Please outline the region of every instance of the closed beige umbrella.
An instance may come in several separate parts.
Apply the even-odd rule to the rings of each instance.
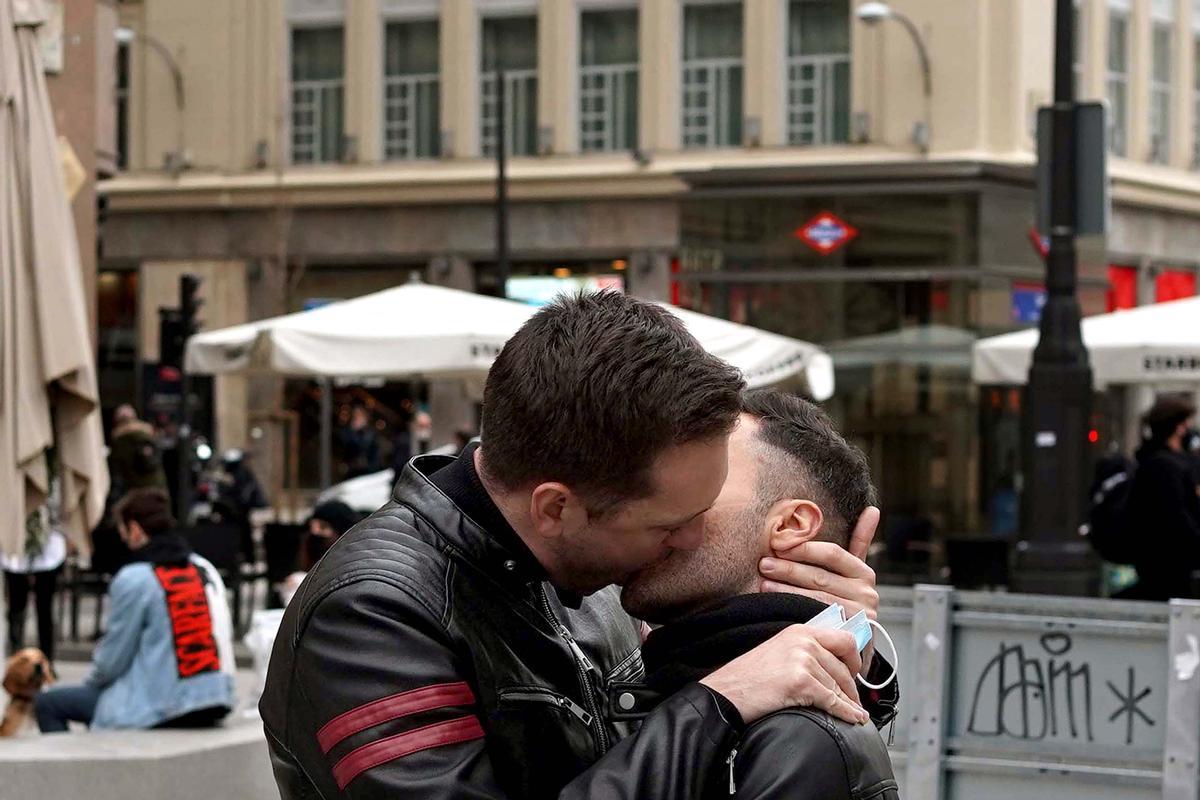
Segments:
[[[63,183],[56,136],[35,29],[47,19],[42,0],[0,0],[0,309],[0,485],[9,501],[0,504],[0,550],[17,553],[23,544],[25,515],[46,499],[50,483],[43,452],[55,443],[61,468],[63,522],[66,534],[86,552],[89,532],[102,515],[108,482],[95,371],[77,241]]]

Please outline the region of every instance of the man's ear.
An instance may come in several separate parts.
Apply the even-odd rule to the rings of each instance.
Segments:
[[[824,520],[821,508],[810,500],[790,499],[777,502],[768,513],[766,521],[768,528],[769,548],[774,553],[783,553],[816,538],[822,530]]]
[[[534,532],[540,537],[548,539],[555,539],[586,524],[586,512],[579,497],[569,487],[557,482],[547,482],[535,486],[531,493],[529,510]]]

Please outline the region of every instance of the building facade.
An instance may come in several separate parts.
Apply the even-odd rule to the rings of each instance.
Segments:
[[[122,52],[118,136],[125,171],[103,184],[102,270],[137,280],[137,360],[157,360],[156,307],[170,304],[176,275],[189,270],[205,278],[207,326],[218,327],[395,285],[417,270],[428,281],[500,295],[495,259],[495,153],[502,127],[509,159],[513,276],[619,276],[627,291],[820,343],[836,357],[838,392],[828,406],[847,432],[868,451],[888,511],[948,534],[1010,525],[1000,500],[1015,481],[1018,392],[972,388],[967,367],[971,340],[1036,320],[1043,276],[1034,224],[1034,121],[1051,92],[1053,5],[1042,0],[896,0],[888,5],[912,20],[928,55],[928,75],[909,32],[893,20],[861,22],[853,0],[213,0],[125,0],[122,23],[162,44],[181,65],[187,104],[176,103],[172,79],[153,49],[134,44]],[[1085,314],[1194,292],[1200,242],[1200,3],[1195,0],[1081,0],[1076,4],[1079,96],[1108,104],[1112,218],[1107,238],[1082,243],[1081,294]],[[215,391],[219,437],[226,446],[243,446],[257,419],[303,406],[307,389],[259,379],[221,378]],[[446,429],[472,426],[468,406],[452,387],[432,388],[434,419]],[[172,169],[172,154],[183,154],[187,169]]]

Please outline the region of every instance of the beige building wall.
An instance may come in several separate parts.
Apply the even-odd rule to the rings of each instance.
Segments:
[[[552,157],[514,158],[511,168],[513,201],[587,199],[597,197],[673,197],[688,189],[679,172],[771,167],[827,169],[832,182],[847,168],[886,168],[913,178],[944,168],[939,162],[975,161],[1027,169],[1032,158],[1035,109],[1051,100],[1053,4],[1043,0],[895,0],[892,7],[912,18],[928,47],[932,69],[931,153],[922,156],[912,141],[913,124],[925,118],[918,55],[906,30],[894,20],[868,25],[851,19],[851,109],[856,115],[851,146],[786,147],[786,0],[745,0],[745,116],[758,121],[761,147],[680,150],[682,0],[639,0],[639,143],[651,159],[639,165],[624,154],[578,155],[578,13],[581,8],[612,7],[604,0],[391,0],[347,0],[346,10],[346,132],[357,139],[360,166],[287,167],[281,179],[254,167],[255,152],[264,145],[271,167],[288,147],[287,59],[289,30],[284,0],[122,3],[122,22],[161,41],[183,67],[187,96],[185,142],[195,166],[178,179],[161,173],[162,154],[176,146],[178,120],[168,71],[158,54],[136,42],[132,53],[131,145],[135,175],[105,184],[111,210],[179,208],[222,209],[285,205],[330,206],[479,202],[493,197],[492,165],[479,159],[479,28],[482,14],[522,7],[539,13],[539,125],[549,129]],[[1170,168],[1149,163],[1150,0],[1132,0],[1129,158],[1112,158],[1113,198],[1118,206],[1200,214],[1200,176],[1192,168],[1194,136],[1193,0],[1175,0],[1176,37]],[[440,16],[441,126],[447,156],[437,161],[380,163],[383,22],[395,14]],[[1109,0],[1080,0],[1084,28],[1082,98],[1102,100],[1106,93]],[[336,0],[285,0],[289,3],[337,8]]]
[[[384,28],[380,0],[353,0],[346,5],[345,36],[345,133],[356,141],[357,160],[363,162],[375,162],[382,159],[383,44]]]
[[[211,0],[205,3],[163,0],[122,5],[122,22],[161,41],[179,63],[185,75],[187,107],[183,115],[184,142],[196,172],[252,170],[260,143],[266,143],[270,164],[287,141],[288,18],[284,0]],[[929,49],[932,72],[931,154],[1032,152],[1033,111],[1051,95],[1053,4],[1042,0],[893,0],[891,6],[912,19]],[[382,160],[382,99],[383,27],[389,15],[439,15],[441,46],[441,125],[448,158],[474,158],[479,154],[479,27],[482,14],[515,9],[511,0],[441,0],[440,4],[391,0],[348,0],[345,4],[345,133],[356,140],[358,161],[370,163]],[[918,56],[907,31],[893,20],[869,25],[851,19],[852,109],[865,115],[867,139],[918,159],[912,127],[926,116]],[[680,149],[680,79],[682,0],[637,0],[640,11],[639,139],[642,149],[669,154]],[[547,133],[547,153],[567,155],[578,153],[578,28],[580,8],[605,7],[603,0],[538,0],[532,8],[539,14],[539,124]],[[787,0],[745,0],[745,115],[760,146],[773,148],[786,144],[786,60]],[[132,165],[135,170],[160,170],[164,153],[174,149],[180,132],[170,75],[159,55],[135,42],[133,62]],[[1176,5],[1171,165],[1184,170],[1191,166],[1193,134],[1192,0],[1172,0]],[[1148,158],[1151,0],[1132,0],[1129,159],[1143,163]],[[1106,85],[1107,0],[1080,0],[1084,27],[1082,97],[1103,98]],[[819,164],[826,148],[805,150]]]
[[[440,20],[441,80],[441,124],[443,132],[443,152],[445,156],[460,158],[477,156],[479,152],[479,94],[478,77],[480,69],[479,17],[473,0],[443,0]]]
[[[565,3],[560,0],[540,0],[538,26],[539,57],[538,62],[538,119],[540,127],[549,131],[548,153],[574,153],[579,151],[578,116],[579,14],[573,3]]]
[[[639,0],[639,139],[642,149],[674,151],[680,148],[682,28],[682,13],[680,4],[674,0]]]
[[[743,106],[747,124],[746,136],[747,144],[773,147],[785,145],[788,137],[786,116],[787,46],[787,4],[778,0],[746,0],[744,7],[744,58],[745,92]],[[755,125],[759,131],[757,137],[753,137]]]
[[[285,68],[286,29],[283,23],[283,0],[257,0],[251,4],[235,0],[212,0],[202,3],[172,1],[122,5],[121,24],[160,42],[178,64],[183,76],[185,105],[182,115],[176,105],[173,77],[163,57],[140,38],[131,43],[130,169],[135,170],[161,170],[165,154],[174,151],[181,141],[193,169],[204,171],[248,170],[254,166],[256,144],[265,142],[271,155],[279,153],[280,125],[286,122],[280,104]]]

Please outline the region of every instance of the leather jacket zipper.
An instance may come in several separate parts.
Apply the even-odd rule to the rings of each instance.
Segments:
[[[586,655],[565,626],[561,624],[550,605],[544,584],[539,584],[539,594],[543,610],[549,620],[571,651],[584,696],[587,711],[592,715],[592,729],[597,738],[601,755],[609,749],[608,738],[595,696],[592,675],[599,675],[594,665]]]
[[[735,760],[738,752],[735,747],[731,752],[727,759],[727,763],[729,767],[729,795],[732,796],[736,794],[735,771]]]
[[[500,702],[509,701],[522,701],[557,705],[573,714],[583,724],[590,729],[593,716],[582,707],[566,696],[545,690],[528,689],[530,690],[501,690],[499,697]]]

